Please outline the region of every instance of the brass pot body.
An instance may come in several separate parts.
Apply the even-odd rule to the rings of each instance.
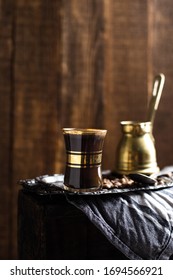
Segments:
[[[117,162],[116,171],[121,174],[140,173],[150,175],[154,173],[159,171],[159,168],[157,164],[156,153],[154,142],[154,138],[152,134],[152,126],[151,122],[141,122],[127,121],[123,121],[119,124],[121,124],[122,133],[122,137],[119,143],[117,151]]]

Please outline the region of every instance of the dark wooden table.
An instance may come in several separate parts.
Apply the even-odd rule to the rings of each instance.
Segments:
[[[68,259],[79,259],[83,260],[94,259],[106,259],[104,260],[113,259],[127,259],[124,255],[113,246],[106,238],[89,220],[82,212],[72,205],[68,203],[64,195],[63,194],[46,196],[28,193],[22,189],[19,191],[18,200],[18,249],[19,259],[33,259],[37,260],[48,259],[59,259],[63,260]]]

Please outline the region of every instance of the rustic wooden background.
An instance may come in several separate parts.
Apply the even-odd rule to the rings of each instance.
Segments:
[[[145,120],[148,101],[151,95],[154,76],[162,71],[166,77],[166,83],[158,112],[155,119],[154,134],[156,143],[158,162],[161,167],[173,164],[173,114],[172,110],[173,98],[173,0],[133,0],[57,0],[53,1],[41,0],[26,1],[22,0],[0,0],[0,167],[0,259],[17,259],[17,196],[19,187],[17,183],[19,179],[32,178],[39,175],[63,172],[64,168],[65,153],[61,127],[89,127],[106,128],[108,132],[105,142],[103,164],[103,169],[114,169],[116,156],[116,149],[120,136],[120,128],[119,121],[124,120]]]

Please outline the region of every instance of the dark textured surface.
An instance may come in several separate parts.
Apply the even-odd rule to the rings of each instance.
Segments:
[[[21,191],[19,192],[18,213],[18,243],[19,259],[67,259],[126,259],[126,257],[113,246],[103,235],[88,219],[80,210],[68,203],[64,195],[48,196],[41,197],[37,195],[29,194]]]

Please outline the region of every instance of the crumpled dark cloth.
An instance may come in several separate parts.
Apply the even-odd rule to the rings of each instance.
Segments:
[[[91,195],[66,195],[68,202],[72,204],[82,211],[89,219],[106,237],[110,242],[128,258],[132,260],[168,260],[173,253],[173,187],[154,191],[139,191],[119,194]]]

